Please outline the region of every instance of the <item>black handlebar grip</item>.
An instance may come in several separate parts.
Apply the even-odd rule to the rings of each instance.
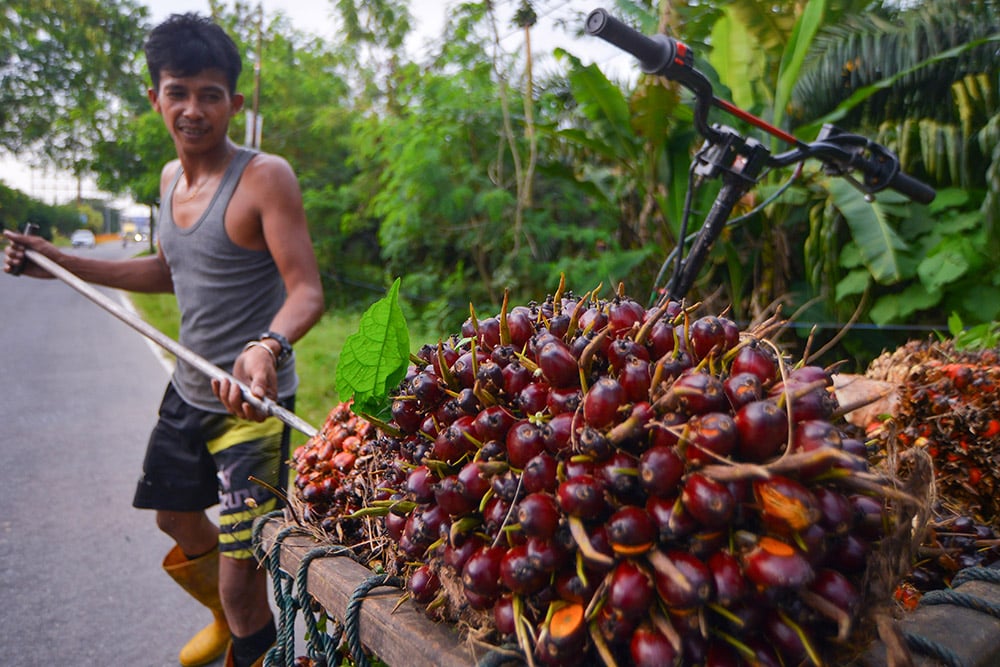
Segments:
[[[649,74],[659,74],[666,70],[676,55],[675,41],[664,35],[658,35],[654,38],[650,38],[634,29],[612,16],[605,9],[595,9],[588,16],[585,23],[585,30],[587,34],[601,38],[632,55],[638,60],[643,71]]]
[[[930,186],[917,179],[912,177],[901,171],[899,171],[889,180],[888,187],[906,196],[917,203],[928,204],[932,202],[936,196],[936,191]]]

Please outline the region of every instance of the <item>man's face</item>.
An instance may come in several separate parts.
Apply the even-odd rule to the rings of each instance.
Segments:
[[[150,89],[148,95],[154,109],[161,114],[179,152],[200,152],[214,148],[225,140],[229,121],[242,107],[244,99],[241,94],[230,94],[224,73],[218,69],[207,69],[193,76],[180,76],[162,70],[158,90]]]

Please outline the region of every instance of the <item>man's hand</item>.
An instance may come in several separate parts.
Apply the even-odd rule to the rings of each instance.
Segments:
[[[8,230],[4,230],[3,234],[8,243],[4,255],[4,272],[15,274],[19,268],[23,267],[22,275],[26,275],[38,278],[53,278],[52,275],[29,260],[25,253],[25,249],[31,249],[59,263],[60,252],[50,243],[43,238],[38,236],[22,234]]]
[[[253,395],[261,399],[267,398],[273,400],[277,400],[277,375],[273,356],[269,351],[258,346],[249,346],[237,357],[233,370],[234,377],[248,387]],[[212,390],[228,411],[239,418],[260,422],[266,419],[269,415],[259,411],[243,399],[242,388],[226,379],[212,379]]]

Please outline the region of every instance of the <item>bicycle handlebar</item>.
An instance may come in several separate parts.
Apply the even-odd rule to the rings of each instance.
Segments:
[[[595,9],[587,17],[585,27],[587,34],[601,38],[635,57],[645,73],[661,76],[680,83],[695,95],[694,123],[700,134],[711,143],[718,143],[721,133],[707,122],[709,107],[714,104],[776,136],[795,145],[795,149],[770,157],[767,162],[769,166],[788,166],[811,157],[823,161],[833,174],[846,175],[851,168],[861,171],[867,192],[876,192],[888,187],[919,203],[929,204],[937,194],[933,188],[900,170],[898,157],[887,148],[858,135],[847,134],[830,125],[826,125],[815,143],[806,143],[729,104],[715,98],[709,80],[693,66],[694,53],[686,44],[661,34],[648,37],[612,16],[605,9]],[[865,157],[866,150],[872,157]]]

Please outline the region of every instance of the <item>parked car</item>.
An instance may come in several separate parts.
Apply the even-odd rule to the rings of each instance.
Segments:
[[[73,232],[71,236],[71,243],[74,248],[79,247],[83,247],[94,248],[96,245],[96,238],[92,231],[84,229],[80,229]]]

